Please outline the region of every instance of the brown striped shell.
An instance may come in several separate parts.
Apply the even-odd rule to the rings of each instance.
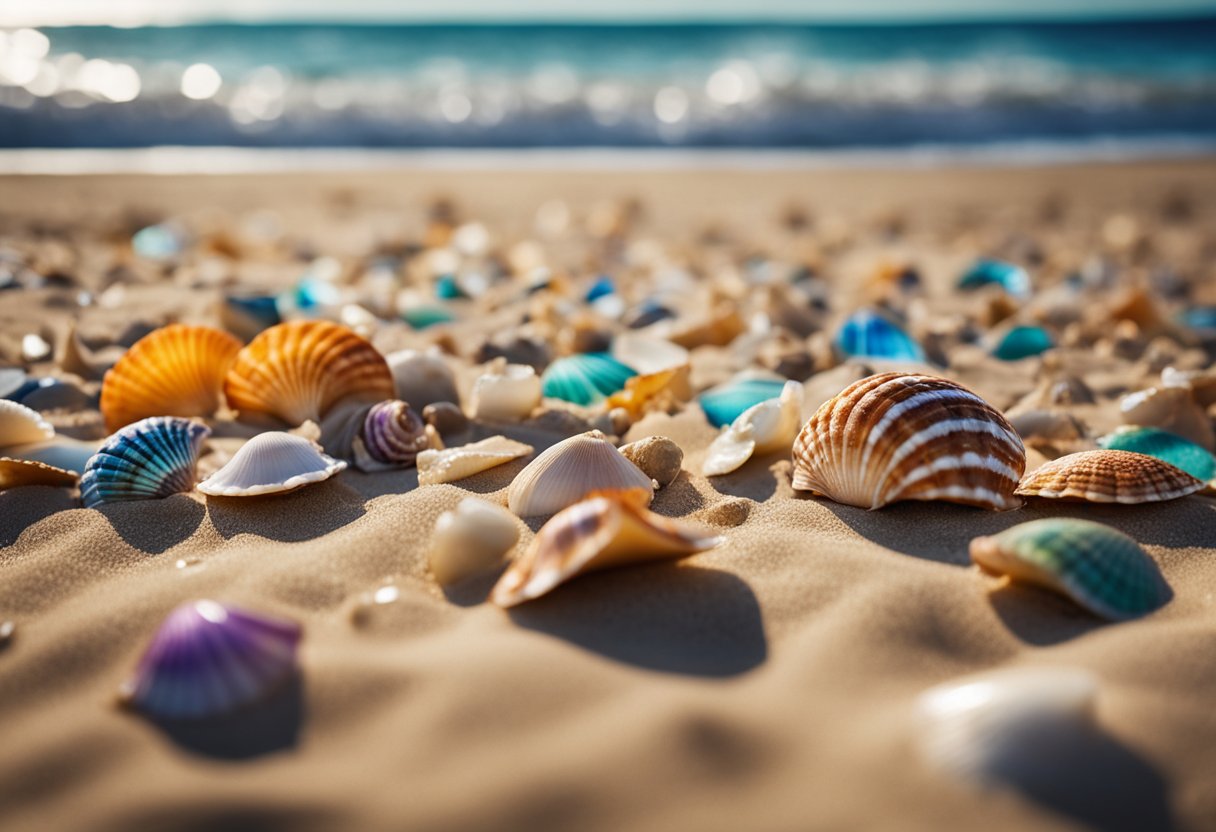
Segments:
[[[374,402],[394,398],[392,375],[384,358],[370,343],[348,328],[327,321],[309,320],[284,323],[268,328],[241,350],[227,375],[225,390],[229,405],[244,414],[257,413],[269,414],[289,424],[297,425],[309,420],[318,421],[337,401],[353,398]]]
[[[873,509],[901,500],[940,500],[999,510],[1014,509],[1021,503],[1013,494],[1025,467],[1025,452],[1021,439],[1002,415],[976,395],[952,381],[925,375],[895,372],[871,376],[856,382],[822,405],[802,429],[793,446],[793,488],[812,492],[846,504]]]
[[[135,343],[105,374],[100,397],[100,406],[108,430],[112,432],[141,419],[156,416],[198,417],[212,415],[220,407],[225,375],[241,348],[240,342],[227,333],[204,326],[172,324],[153,331]]]
[[[1132,504],[1164,501],[1178,498],[1203,490],[1204,482],[1158,458],[1123,450],[1103,449],[1070,454],[1046,463],[1023,478],[1016,494],[1053,499]]]

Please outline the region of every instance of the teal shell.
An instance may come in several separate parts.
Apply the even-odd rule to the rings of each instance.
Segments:
[[[862,309],[850,316],[837,332],[834,343],[838,351],[845,356],[879,358],[904,361],[924,361],[926,356],[920,345],[901,328],[881,315],[869,309]]]
[[[1030,278],[1025,269],[1010,263],[996,260],[982,259],[972,265],[960,278],[957,285],[960,289],[969,290],[988,285],[999,285],[1010,295],[1017,298],[1024,298],[1029,296],[1031,292]]]
[[[747,379],[726,384],[702,394],[699,399],[699,403],[709,422],[716,428],[731,424],[740,415],[749,408],[762,402],[779,397],[785,384],[784,380],[756,379]]]
[[[416,330],[421,330],[436,325],[456,320],[455,314],[446,308],[439,306],[419,306],[404,311],[401,315],[403,320]]]
[[[1168,463],[1203,481],[1216,480],[1216,458],[1204,448],[1182,437],[1161,429],[1149,427],[1133,427],[1118,430],[1097,440],[1101,448],[1135,452],[1155,457]]]
[[[560,358],[549,365],[542,375],[542,392],[545,397],[554,398],[585,406],[594,404],[623,389],[628,379],[637,375],[636,371],[606,353],[587,353]]]
[[[1153,611],[1168,602],[1172,594],[1155,563],[1135,541],[1113,528],[1094,522],[1068,518],[1050,518],[1023,523],[989,538],[980,538],[972,542],[972,559],[990,570],[1056,590],[1098,616],[1113,620],[1130,619]]]
[[[191,490],[196,483],[196,465],[202,443],[211,430],[201,423],[178,417],[150,417],[128,425],[110,437],[86,464],[80,485],[82,501],[87,508],[113,502],[156,499]]]
[[[1013,361],[1039,355],[1054,346],[1053,339],[1045,330],[1037,326],[1017,326],[1010,330],[1001,340],[993,351],[993,355],[1000,360]]]

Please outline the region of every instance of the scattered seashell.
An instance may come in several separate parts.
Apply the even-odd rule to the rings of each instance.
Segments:
[[[645,413],[654,410],[673,410],[678,403],[687,401],[693,397],[690,379],[691,368],[689,364],[644,375],[637,375],[627,380],[624,389],[608,397],[606,404],[609,409],[620,408],[625,410],[633,420],[639,418]]]
[[[420,304],[403,309],[400,313],[400,318],[416,330],[422,330],[439,325],[453,322],[457,319],[454,312],[444,306],[429,304]]]
[[[838,331],[834,341],[837,350],[846,357],[861,357],[880,358],[898,361],[924,362],[926,358],[924,351],[916,341],[898,326],[883,316],[869,309],[862,309],[850,316]]]
[[[1179,385],[1173,386],[1152,387],[1124,397],[1120,403],[1121,417],[1126,424],[1161,428],[1191,441],[1210,451],[1216,448],[1216,439],[1211,422],[1203,408],[1195,402],[1190,385]]]
[[[449,402],[440,402],[425,406],[422,415],[428,426],[434,428],[441,436],[448,436],[465,431],[468,427],[468,419],[456,404]]]
[[[74,487],[79,478],[75,473],[45,464],[40,462],[0,457],[0,491],[17,487],[35,485],[43,485],[57,487]]]
[[[132,236],[131,245],[134,252],[141,257],[153,260],[166,260],[174,258],[181,253],[189,242],[185,230],[173,222],[167,222],[144,227]]]
[[[1102,449],[1071,454],[1049,462],[1023,477],[1016,494],[1050,499],[1081,500],[1092,502],[1134,504],[1172,500],[1197,492],[1205,487],[1205,483],[1168,463],[1154,457],[1128,451]]]
[[[534,409],[540,405],[542,397],[541,379],[530,365],[508,364],[505,359],[496,359],[487,367],[487,371],[475,381],[470,400],[470,408],[474,418],[507,421],[519,421],[528,417]]]
[[[979,786],[1017,785],[1051,765],[1062,748],[1093,729],[1098,682],[1089,671],[1066,667],[1033,667],[1008,669],[952,681],[926,690],[917,699],[916,709],[919,720],[918,746],[926,762],[947,774]]]
[[[1216,457],[1204,448],[1177,435],[1157,428],[1126,426],[1098,439],[1099,446],[1105,449],[1121,450],[1148,455],[1164,461],[1203,481],[1210,481],[1216,478]]]
[[[272,295],[229,295],[224,297],[220,307],[220,322],[225,329],[245,340],[250,340],[263,331],[282,322],[277,298]]]
[[[227,463],[198,485],[198,490],[207,495],[225,497],[245,497],[284,493],[331,478],[346,468],[347,464],[324,454],[315,443],[304,437],[284,432],[273,431],[258,434],[242,445]]]
[[[225,377],[242,346],[229,334],[209,327],[172,324],[155,330],[135,343],[105,374],[101,392],[100,407],[108,430],[113,431],[140,419],[155,416],[210,416],[220,408]]]
[[[970,545],[971,560],[986,572],[1041,586],[1064,595],[1095,615],[1111,620],[1125,620],[1147,614],[1168,602],[1172,594],[1155,563],[1134,540],[1110,527],[1090,521],[1067,518],[1048,518],[1020,524],[993,536],[975,538]]]
[[[1057,441],[1068,441],[1080,439],[1084,436],[1084,428],[1076,418],[1065,412],[1054,410],[1031,410],[1009,417],[1009,422],[1023,439],[1027,441],[1034,439]]]
[[[723,475],[739,469],[753,456],[789,450],[802,427],[802,412],[803,386],[795,380],[785,384],[780,397],[753,406],[743,413],[711,443],[702,470],[705,476]]]
[[[432,485],[457,481],[497,466],[531,454],[533,450],[531,446],[500,436],[494,436],[483,440],[457,447],[440,450],[426,450],[419,453],[416,459],[419,485]]]
[[[16,402],[0,398],[0,448],[42,442],[52,439],[55,435],[54,428],[36,411]]]
[[[374,404],[365,415],[359,437],[355,438],[353,445],[355,467],[364,472],[413,466],[415,462],[417,454],[430,446],[425,423],[404,401],[390,400]]]
[[[689,350],[702,346],[727,346],[747,330],[746,322],[735,304],[722,304],[708,316],[690,320],[670,333],[668,340]]]
[[[201,423],[177,417],[150,417],[126,426],[108,438],[85,466],[80,485],[82,502],[86,508],[114,502],[157,499],[193,490],[196,479],[196,469],[202,443],[210,434],[210,429]]]
[[[651,478],[630,461],[599,431],[590,431],[558,442],[540,454],[517,475],[508,491],[508,508],[521,517],[553,514],[583,499],[590,493],[601,490],[640,489],[648,494],[647,505],[654,494]]]
[[[224,389],[230,406],[244,414],[269,414],[293,426],[310,420],[316,422],[338,401],[348,399],[374,401],[392,398],[393,379],[385,360],[371,344],[348,328],[326,321],[289,321],[267,329],[241,350],[227,375]]]
[[[21,343],[22,345],[21,351],[22,359],[27,362],[36,362],[48,359],[52,352],[52,345],[38,333],[30,333],[23,336]]]
[[[619,449],[622,455],[640,469],[647,477],[656,482],[660,488],[670,485],[679,475],[682,469],[683,452],[679,445],[668,437],[660,436],[652,436],[641,440],[624,445]]]
[[[993,350],[993,356],[1004,361],[1014,361],[1036,356],[1054,347],[1054,342],[1049,333],[1041,327],[1035,326],[1016,326],[1011,329],[1002,337]]]
[[[479,574],[491,571],[500,565],[520,537],[515,518],[502,507],[481,499],[469,497],[461,500],[454,511],[443,512],[436,522],[429,557],[430,572],[441,585],[449,585]]]
[[[928,376],[895,372],[862,378],[822,405],[806,424],[793,445],[793,487],[861,508],[875,509],[900,500],[942,500],[998,510],[1016,508],[1020,503],[1013,494],[1025,466],[1025,452],[1021,439],[1002,415],[973,393],[952,381]]]
[[[494,603],[503,607],[511,607],[539,597],[572,578],[591,571],[661,559],[679,558],[715,547],[725,540],[683,523],[654,514],[645,508],[650,496],[646,489],[600,493],[568,507],[549,520],[539,531],[527,551],[504,573],[490,595]]]
[[[549,365],[542,376],[543,393],[545,397],[554,398],[585,406],[595,404],[623,389],[628,379],[638,375],[635,371],[606,353],[584,353],[558,359]]]
[[[386,359],[391,371],[397,399],[409,402],[415,409],[424,409],[428,406],[442,402],[449,402],[459,405],[460,401],[454,374],[437,347],[425,351],[403,350],[389,354]]]
[[[691,360],[688,350],[683,347],[666,340],[635,333],[621,333],[613,339],[611,350],[612,357],[641,374],[652,374],[687,366]]]
[[[997,260],[981,259],[972,265],[958,280],[958,288],[965,290],[977,289],[989,285],[997,285],[1010,295],[1017,298],[1027,298],[1031,292],[1031,283],[1028,273],[1021,267]]]
[[[698,401],[710,424],[717,428],[733,423],[744,411],[760,403],[780,396],[785,384],[785,379],[769,374],[764,374],[753,371],[745,371],[726,383],[702,393]]]
[[[179,606],[166,618],[148,646],[132,677],[120,689],[121,701],[157,719],[198,719],[226,714],[268,696],[297,674],[296,653],[302,630],[298,623],[201,599]]]

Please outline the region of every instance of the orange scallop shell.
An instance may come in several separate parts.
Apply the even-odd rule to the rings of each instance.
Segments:
[[[37,485],[45,485],[59,487],[73,487],[80,478],[74,473],[36,461],[13,459],[0,456],[0,490],[22,486]]]
[[[295,426],[309,420],[317,421],[338,401],[354,397],[372,402],[394,398],[393,378],[385,359],[368,341],[346,327],[326,321],[310,320],[284,323],[266,329],[240,351],[227,376],[224,389],[230,407],[244,413],[266,413]]]
[[[1070,454],[1048,462],[1023,478],[1017,490],[1017,494],[1053,499],[1132,504],[1164,501],[1178,498],[1203,490],[1205,483],[1176,467],[1155,457],[1123,450],[1103,449]]]
[[[112,432],[141,419],[154,416],[194,417],[211,415],[219,408],[225,375],[241,347],[240,342],[226,332],[203,326],[172,324],[153,331],[133,345],[104,376],[99,404],[108,430]]]

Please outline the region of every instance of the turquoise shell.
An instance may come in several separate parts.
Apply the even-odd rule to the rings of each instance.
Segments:
[[[144,258],[155,260],[165,260],[175,257],[180,254],[184,247],[184,241],[180,232],[168,225],[151,225],[140,230],[133,235],[131,245],[136,254]]]
[[[196,483],[196,465],[202,443],[211,430],[201,423],[178,417],[150,417],[127,426],[111,436],[87,462],[80,484],[82,501],[87,508],[113,502],[156,499],[191,490]]]
[[[711,425],[721,427],[733,423],[736,418],[749,408],[764,401],[780,397],[785,382],[781,380],[759,379],[748,379],[731,382],[703,393],[699,399],[699,403]]]
[[[605,276],[600,278],[590,287],[585,296],[585,300],[590,303],[602,297],[615,293],[615,286],[611,278]]]
[[[912,361],[925,361],[925,354],[920,345],[898,326],[870,309],[863,309],[856,312],[846,320],[836,335],[835,344],[839,352],[846,356],[850,356]]]
[[[420,330],[444,323],[449,323],[457,319],[455,314],[446,308],[438,306],[419,306],[407,310],[401,313],[402,319],[416,330]]]
[[[636,371],[606,353],[587,353],[560,358],[549,365],[542,375],[542,392],[545,397],[555,398],[585,406],[594,404],[623,389],[628,379],[637,375]]]
[[[1050,518],[1023,523],[991,537],[973,540],[971,546],[971,559],[988,571],[1048,588],[1066,596],[1096,615],[1112,620],[1125,620],[1149,613],[1168,602],[1172,593],[1154,562],[1135,541],[1113,528],[1090,521],[1067,518]]]
[[[437,280],[435,286],[435,294],[438,299],[445,300],[452,300],[467,297],[453,274],[443,274]]]
[[[1010,330],[1000,341],[994,349],[992,354],[998,359],[1006,361],[1013,361],[1036,356],[1054,347],[1053,339],[1043,328],[1035,326],[1017,326]]]
[[[982,259],[973,264],[958,280],[958,288],[966,290],[976,289],[983,286],[995,284],[1001,286],[1009,295],[1019,298],[1027,298],[1031,293],[1031,285],[1029,275],[1025,269],[1010,263],[996,260]]]
[[[295,287],[279,298],[279,308],[285,305],[289,308],[306,314],[320,311],[338,304],[343,300],[341,290],[331,282],[313,277],[306,277],[297,283]]]
[[[1203,481],[1216,480],[1216,458],[1204,448],[1180,436],[1158,428],[1146,427],[1128,427],[1098,439],[1099,446],[1106,449],[1130,451],[1156,457]]]
[[[224,302],[230,313],[247,322],[249,332],[256,333],[282,322],[277,296],[257,295],[241,296],[231,295],[225,297]]]
[[[1196,307],[1184,310],[1178,317],[1180,322],[1187,327],[1201,332],[1210,331],[1216,331],[1216,305],[1206,307]]]

